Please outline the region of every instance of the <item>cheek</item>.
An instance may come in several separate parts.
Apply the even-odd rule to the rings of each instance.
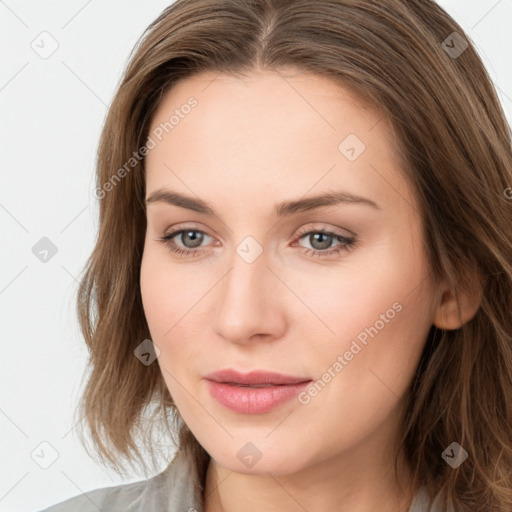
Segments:
[[[379,253],[377,265],[374,252],[372,260],[360,260],[350,269],[343,269],[340,275],[315,281],[315,289],[303,282],[303,290],[310,290],[304,300],[322,321],[314,321],[320,327],[314,329],[322,335],[308,336],[310,345],[309,350],[318,377],[329,371],[336,374],[336,382],[329,393],[348,392],[354,397],[359,396],[364,401],[364,392],[370,392],[376,386],[383,388],[388,385],[398,396],[404,391],[413,375],[432,323],[431,312],[432,290],[429,286],[428,270],[418,253],[394,250],[393,247],[405,247],[399,244],[390,244]],[[340,363],[339,356],[344,360],[333,369],[336,362]]]
[[[376,246],[367,251],[362,251],[351,271],[345,273],[329,291],[330,297],[340,297],[339,303],[335,306],[326,301],[324,306],[329,308],[329,315],[337,329],[346,338],[351,340],[359,336],[360,341],[379,339],[386,350],[402,350],[403,346],[409,347],[416,342],[423,342],[423,333],[430,324],[430,312],[432,293],[430,286],[428,266],[417,244],[418,234],[410,232],[411,226],[405,225],[402,229],[391,233]]]
[[[401,299],[402,310],[396,312],[394,318],[388,317],[388,324],[383,320],[370,322],[352,339],[345,342],[342,350],[333,351],[330,359],[334,361],[338,355],[343,355],[343,368],[340,372],[330,397],[333,402],[342,399],[346,408],[357,412],[361,418],[385,415],[396,406],[400,398],[405,395],[414,376],[429,329],[429,322],[422,322],[415,301]],[[338,410],[337,415],[343,417],[343,412]]]
[[[318,335],[314,338],[324,347],[331,345],[337,348],[360,334],[363,342],[365,330],[376,324],[379,332],[387,330],[390,325],[401,323],[404,316],[400,311],[406,307],[408,311],[424,307],[413,293],[414,286],[420,282],[422,269],[418,267],[405,271],[399,260],[394,259],[390,251],[383,250],[379,253],[368,254],[368,260],[362,257],[349,266],[341,266],[323,274],[317,273],[314,278],[296,275],[293,278],[295,290],[300,290],[300,296],[317,319],[307,314],[310,325],[321,333],[321,340]],[[304,314],[297,317],[302,324],[305,320]]]
[[[370,286],[351,289],[359,298],[356,305],[345,293],[340,293],[340,307],[326,304],[330,309],[324,318],[336,334],[319,338],[308,348],[308,359],[316,372],[314,386],[308,391],[309,395],[302,397],[309,418],[330,418],[329,421],[315,421],[310,423],[308,435],[317,435],[335,439],[342,427],[346,442],[354,441],[377,428],[391,415],[395,414],[400,398],[405,395],[416,370],[430,326],[428,318],[428,305],[424,298],[426,290],[421,290],[421,285],[413,294],[407,280],[400,283],[391,280],[381,283],[387,285],[373,290]],[[361,298],[365,299],[363,304],[359,304]]]
[[[175,276],[178,272],[159,273],[156,266],[149,265],[144,268],[144,264],[141,269],[141,288],[145,313],[152,340],[161,350],[157,361],[166,386],[181,417],[187,425],[194,425],[194,433],[200,432],[203,424],[211,430],[209,419],[204,410],[193,397],[199,397],[201,392],[200,377],[194,365],[204,357],[200,349],[201,343],[196,343],[201,334],[197,329],[200,319],[196,310],[201,304],[194,306],[198,299],[190,296],[186,286],[187,280],[181,276],[178,280],[169,276]]]
[[[160,248],[151,245],[144,250],[141,266],[140,280],[141,294],[145,316],[152,334],[155,338],[161,340],[172,335],[179,321],[191,307],[194,295],[194,286],[190,286],[192,276],[188,276],[185,268],[170,264],[170,259],[165,257],[165,252]],[[186,323],[186,317],[180,323]]]
[[[141,295],[145,317],[147,321],[153,338],[159,337],[164,329],[164,323],[165,313],[169,308],[168,300],[172,300],[172,295],[163,293],[163,285],[166,278],[165,274],[162,274],[161,270],[151,251],[145,249],[142,260],[141,267],[140,281]]]
[[[140,283],[142,300],[144,312],[149,328],[152,341],[160,348],[159,364],[177,377],[182,374],[187,367],[187,361],[194,359],[194,351],[199,349],[198,344],[190,341],[198,340],[204,330],[205,314],[203,310],[206,303],[204,297],[208,289],[208,283],[203,286],[195,273],[191,270],[191,266],[172,264],[158,248],[151,248],[144,252],[141,267]],[[174,386],[172,378],[163,372],[168,385]]]
[[[182,379],[172,364],[177,361],[183,361],[187,356],[181,353],[189,344],[183,343],[172,343],[172,339],[179,339],[179,328],[186,324],[185,319],[179,322],[183,315],[182,311],[184,299],[183,295],[177,292],[180,288],[180,284],[174,277],[177,272],[171,273],[156,250],[146,249],[142,258],[140,280],[141,294],[144,312],[149,328],[151,339],[160,351],[157,361],[161,372],[168,389],[175,403],[181,402],[179,383]]]

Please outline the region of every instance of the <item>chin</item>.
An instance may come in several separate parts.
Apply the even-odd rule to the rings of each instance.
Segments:
[[[273,443],[269,440],[253,441],[249,441],[250,437],[245,437],[242,439],[232,439],[227,443],[222,443],[222,449],[219,448],[220,443],[213,446],[211,451],[208,446],[203,445],[212,458],[222,467],[234,472],[247,475],[267,475],[267,473],[275,475],[289,474],[301,470],[306,461],[298,458],[297,448],[284,449],[280,443]]]

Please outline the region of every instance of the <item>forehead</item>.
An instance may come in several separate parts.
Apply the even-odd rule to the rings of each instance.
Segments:
[[[344,187],[355,193],[366,193],[392,202],[395,195],[410,198],[410,191],[400,173],[393,129],[383,112],[364,101],[349,89],[327,78],[291,68],[277,70],[254,71],[243,77],[207,72],[180,81],[163,97],[152,119],[150,133],[156,144],[146,157],[147,189],[151,190],[166,183],[176,185],[185,190],[177,177],[182,177],[189,188],[201,195],[220,183],[238,193],[251,190],[260,194],[267,186],[283,193],[283,186],[290,196],[304,195],[312,187],[317,192]]]
[[[245,129],[237,135],[241,138],[259,131],[264,125],[268,131],[278,130],[285,136],[291,136],[299,131],[313,140],[328,133],[340,138],[348,128],[360,134],[372,129],[378,124],[383,124],[376,138],[382,139],[391,134],[391,126],[384,120],[385,114],[375,105],[371,104],[348,88],[326,77],[291,68],[284,68],[276,71],[266,70],[248,72],[242,76],[210,72],[205,72],[179,81],[163,97],[152,120],[152,129],[167,122],[173,112],[182,110],[192,96],[198,104],[180,119],[181,130],[176,123],[172,129],[175,134],[194,122],[194,130],[199,129],[193,119],[200,120],[201,129],[211,134],[223,130]],[[193,121],[183,122],[189,116]],[[381,141],[393,144],[392,140]],[[290,121],[300,122],[298,126]]]

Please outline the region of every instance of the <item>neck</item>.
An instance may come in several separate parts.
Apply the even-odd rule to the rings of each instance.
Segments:
[[[294,512],[301,509],[310,512],[319,512],[327,510],[368,512],[376,510],[383,512],[407,512],[417,488],[403,459],[399,460],[399,481],[394,473],[393,460],[389,456],[389,451],[375,452],[371,446],[365,449],[364,445],[358,449],[354,449],[351,453],[328,458],[292,474],[240,474],[221,466],[215,460],[210,460],[207,471],[204,494],[204,512],[233,512],[241,510],[245,512],[257,512],[264,510],[271,512]],[[377,463],[386,452],[389,464],[385,466]]]

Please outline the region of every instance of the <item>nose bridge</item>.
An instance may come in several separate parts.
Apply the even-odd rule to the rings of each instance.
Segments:
[[[244,294],[250,291],[251,297],[246,298],[251,301],[253,297],[257,297],[258,293],[264,291],[260,285],[264,284],[267,274],[271,274],[267,266],[271,264],[269,251],[264,246],[265,242],[263,235],[258,236],[245,235],[238,244],[234,246],[229,258],[229,263],[230,271],[227,277],[226,292],[236,294]]]
[[[268,266],[270,262],[268,253],[264,251],[263,247],[252,237],[246,237],[243,241],[238,244],[231,260],[231,269],[230,284],[231,292],[245,293],[250,291],[251,297],[257,297],[259,293],[264,292],[264,286],[267,276],[270,272]]]
[[[249,339],[255,334],[279,336],[280,330],[284,327],[283,304],[277,297],[279,293],[277,289],[278,281],[270,268],[270,259],[259,243],[253,237],[248,237],[238,244],[229,261],[229,270],[219,289],[218,303],[215,325],[218,334],[231,341],[242,342]]]

